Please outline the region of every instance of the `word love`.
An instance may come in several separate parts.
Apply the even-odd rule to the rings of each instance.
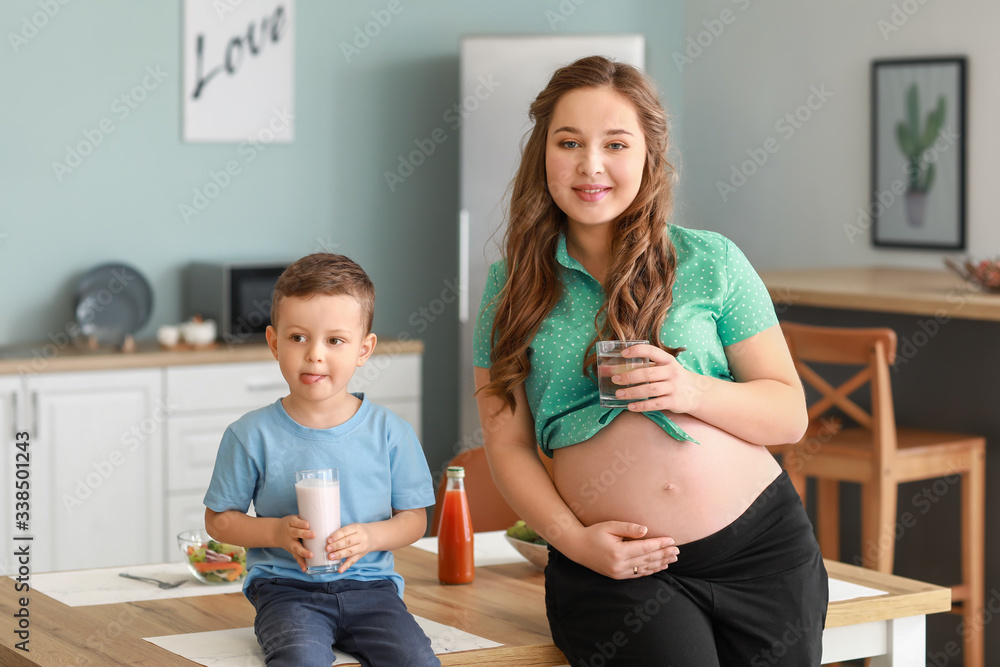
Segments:
[[[244,47],[254,57],[258,56],[268,41],[275,43],[279,42],[284,34],[286,25],[284,5],[278,5],[270,17],[265,17],[261,20],[259,32],[255,37],[255,23],[249,23],[245,36],[241,34],[232,37],[225,47],[222,62],[204,74],[204,60],[205,42],[204,35],[199,34],[196,41],[196,85],[192,94],[192,99],[198,99],[202,94],[208,82],[224,71],[231,76],[236,74],[243,62],[245,54]]]

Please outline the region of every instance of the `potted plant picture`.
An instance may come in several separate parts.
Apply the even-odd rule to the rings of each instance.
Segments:
[[[872,245],[884,247],[961,250],[966,246],[966,116],[966,58],[962,56],[878,59],[871,62],[871,172],[870,208],[860,213],[870,221]]]
[[[934,182],[936,171],[935,163],[927,158],[926,153],[933,145],[944,123],[946,108],[945,96],[940,95],[935,108],[926,114],[926,122],[921,126],[920,120],[918,86],[913,82],[907,89],[905,106],[907,111],[906,120],[898,122],[896,128],[896,140],[906,160],[907,189],[904,196],[907,222],[914,227],[923,227],[928,194]]]

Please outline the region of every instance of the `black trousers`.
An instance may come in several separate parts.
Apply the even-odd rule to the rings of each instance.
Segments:
[[[612,580],[572,561],[551,547],[545,572],[547,614],[554,642],[566,655],[571,667],[633,666],[638,667],[806,667],[819,666],[828,600],[828,577],[807,515],[786,473],[782,472],[737,520],[719,532],[679,547],[678,561],[662,572],[634,579]]]

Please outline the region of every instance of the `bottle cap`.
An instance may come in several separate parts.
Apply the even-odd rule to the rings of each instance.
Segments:
[[[464,467],[458,466],[449,466],[446,471],[447,477],[452,478],[464,478],[465,474]]]

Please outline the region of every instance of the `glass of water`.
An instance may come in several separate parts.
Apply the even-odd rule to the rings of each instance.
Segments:
[[[636,385],[627,385],[617,384],[612,381],[612,376],[624,373],[631,370],[648,367],[650,363],[648,358],[636,357],[622,357],[622,350],[633,345],[648,344],[648,340],[612,340],[597,342],[598,371],[598,382],[600,398],[600,405],[604,407],[626,407],[629,403],[645,399],[622,399],[615,396],[616,390]]]

